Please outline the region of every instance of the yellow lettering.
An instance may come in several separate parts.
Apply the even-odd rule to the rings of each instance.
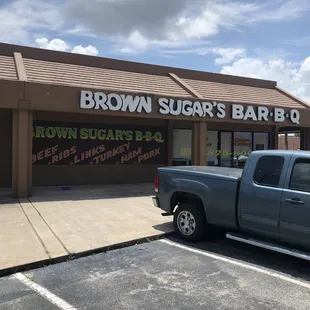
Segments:
[[[162,135],[162,133],[158,132],[157,131],[154,135],[154,138],[156,142],[158,142],[163,143],[164,141]]]

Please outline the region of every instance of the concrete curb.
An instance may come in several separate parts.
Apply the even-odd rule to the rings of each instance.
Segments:
[[[171,232],[167,232],[145,237],[127,241],[120,243],[93,249],[76,253],[73,253],[66,255],[50,259],[41,260],[26,264],[15,266],[0,270],[0,278],[14,274],[19,272],[23,272],[44,267],[51,265],[76,259],[96,254],[103,253],[113,250],[124,248],[144,243],[151,241],[154,241],[173,235],[174,231],[169,231]]]

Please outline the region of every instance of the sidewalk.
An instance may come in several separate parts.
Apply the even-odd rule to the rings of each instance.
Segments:
[[[162,217],[160,210],[153,207],[151,199],[153,192],[153,184],[137,184],[133,185],[127,185],[79,186],[63,192],[59,187],[41,188],[34,189],[33,198],[20,200],[6,199],[1,195],[0,199],[0,270],[51,259],[123,243],[154,236],[173,231],[171,217]]]

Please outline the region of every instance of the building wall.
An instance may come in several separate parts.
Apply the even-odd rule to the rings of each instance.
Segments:
[[[153,182],[155,173],[158,167],[167,165],[168,159],[168,147],[166,147],[165,162],[163,165],[155,164],[114,164],[84,165],[37,165],[33,164],[33,186],[76,185],[94,184],[115,183],[126,183],[149,182]],[[103,127],[113,125],[122,125],[135,126],[140,125],[146,128],[149,126],[156,127],[165,127],[168,131],[168,122],[159,120],[154,121],[150,120],[118,117],[92,116],[88,115],[45,112],[34,112],[34,122],[43,121],[52,122],[56,124],[60,122],[70,122],[86,124],[98,124]],[[168,139],[168,133],[165,138]]]
[[[0,164],[0,188],[11,188],[12,184],[12,113],[10,110],[0,109],[0,123],[1,141]]]

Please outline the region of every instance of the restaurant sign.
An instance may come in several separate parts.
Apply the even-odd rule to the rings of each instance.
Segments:
[[[87,91],[83,90],[80,96],[80,109],[86,109],[103,110],[137,113],[144,113],[149,114],[153,112],[152,97],[150,96],[137,95],[135,96],[122,94],[98,92]],[[227,117],[227,104],[215,101],[205,101],[181,100],[171,99],[160,97],[157,101],[157,111],[163,115],[198,117],[203,117],[223,119]],[[231,113],[230,118],[234,120],[255,121],[260,121],[264,122],[273,121],[277,123],[281,123],[287,120],[295,124],[300,124],[300,112],[296,109],[271,108],[263,106],[256,106],[236,104],[231,104]]]
[[[166,128],[158,127],[150,127],[146,128],[139,126],[113,125],[94,124],[76,123],[35,121],[33,125],[33,131],[32,135],[33,139],[32,162],[35,165],[92,165],[115,164],[166,164],[167,150],[167,135]]]

